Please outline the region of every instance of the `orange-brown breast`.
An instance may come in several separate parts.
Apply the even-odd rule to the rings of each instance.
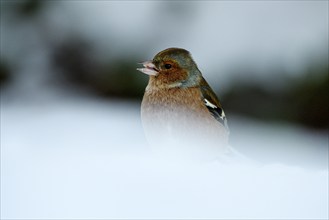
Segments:
[[[171,89],[163,89],[155,90],[149,89],[145,92],[142,104],[142,120],[145,131],[149,140],[153,136],[158,136],[154,139],[165,139],[169,136],[173,136],[177,139],[195,140],[201,143],[206,140],[215,142],[215,145],[220,145],[227,144],[228,134],[226,130],[219,122],[215,120],[206,107],[203,102],[201,93],[199,88],[173,88]]]

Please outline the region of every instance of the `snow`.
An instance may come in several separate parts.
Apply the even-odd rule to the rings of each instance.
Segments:
[[[107,101],[70,98],[61,98],[42,103],[18,103],[2,102],[1,107],[1,218],[7,219],[16,218],[49,218],[143,218],[211,218],[240,219],[255,218],[268,219],[328,219],[328,156],[323,156],[327,151],[327,134],[316,136],[312,133],[284,125],[276,126],[260,124],[239,117],[231,117],[232,129],[242,133],[233,137],[232,145],[248,156],[252,156],[253,162],[236,161],[193,163],[182,160],[173,161],[151,153],[144,138],[139,117],[139,104],[119,101]],[[297,160],[292,164],[287,163],[280,157],[285,154],[296,154],[305,159],[311,151],[317,159],[313,161],[303,162]],[[317,160],[322,160],[322,166],[309,166]],[[263,147],[262,154],[254,155],[252,151],[257,151],[258,147]],[[272,160],[266,159],[266,152],[272,155]],[[248,132],[240,132],[245,130],[247,123],[249,127]],[[278,145],[278,152],[273,150]],[[287,144],[281,151],[283,143]]]

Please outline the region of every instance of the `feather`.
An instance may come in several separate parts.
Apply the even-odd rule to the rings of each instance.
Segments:
[[[215,94],[208,84],[203,78],[200,87],[202,95],[202,98],[205,105],[213,117],[227,129],[228,132],[229,130],[226,117],[226,116],[222,107],[221,106],[219,101]]]

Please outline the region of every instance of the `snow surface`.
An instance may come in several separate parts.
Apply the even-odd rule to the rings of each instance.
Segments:
[[[328,138],[327,134],[316,136],[312,133],[282,125],[275,126],[260,124],[240,118],[229,117],[234,139],[232,145],[245,154],[252,157],[253,162],[235,161],[194,163],[155,156],[149,150],[144,138],[139,117],[139,104],[116,101],[108,102],[103,101],[65,98],[41,103],[14,103],[6,102],[1,104],[1,219],[20,218],[44,219],[55,218],[143,218],[193,218],[276,219],[328,219]],[[290,158],[303,158],[309,162],[297,160],[291,162]],[[234,130],[240,131],[239,135],[234,135]],[[289,154],[284,161],[284,154]],[[256,155],[253,151],[262,153]],[[265,156],[272,153],[272,157]],[[273,150],[277,146],[279,150]]]

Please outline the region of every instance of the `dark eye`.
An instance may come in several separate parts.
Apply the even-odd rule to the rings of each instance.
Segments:
[[[166,69],[169,69],[173,66],[170,64],[166,64],[164,65]]]

